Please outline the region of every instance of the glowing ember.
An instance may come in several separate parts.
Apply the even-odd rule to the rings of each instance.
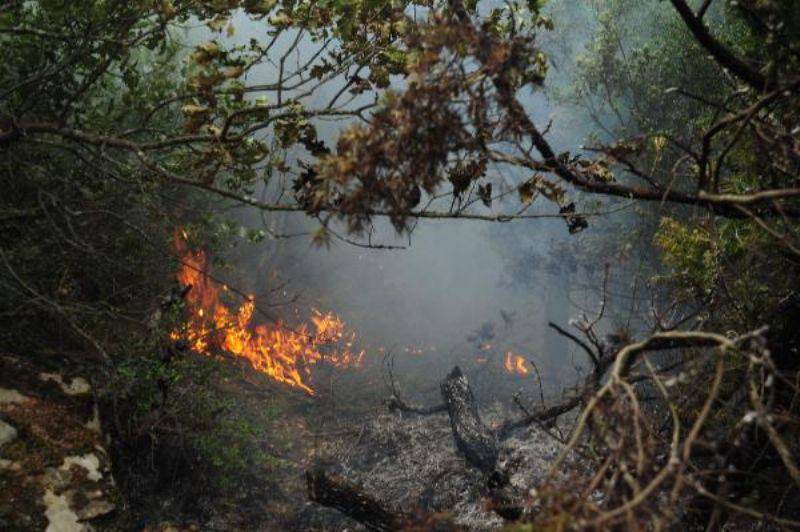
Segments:
[[[518,375],[523,377],[528,375],[530,370],[526,367],[526,360],[522,357],[513,353],[512,351],[508,351],[505,353],[504,366],[505,370],[509,373]]]
[[[185,326],[179,331],[174,331],[169,335],[173,340],[184,339],[193,351],[208,355],[213,348],[220,349],[247,360],[253,368],[281,382],[303,390],[313,395],[314,391],[308,383],[311,367],[320,362],[324,362],[335,367],[361,367],[365,351],[354,353],[355,332],[346,331],[343,320],[331,312],[325,313],[313,310],[310,320],[314,330],[305,323],[292,330],[281,324],[253,324],[252,319],[256,301],[252,295],[235,311],[220,300],[220,292],[228,292],[227,286],[221,285],[209,278],[207,259],[203,251],[192,252],[185,244],[186,234],[183,230],[175,237],[175,245],[182,258],[182,266],[177,278],[185,286],[192,286],[185,298],[188,306]],[[321,347],[343,345],[343,349],[323,353]]]

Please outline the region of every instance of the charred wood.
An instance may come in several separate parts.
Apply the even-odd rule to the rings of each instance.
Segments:
[[[306,472],[308,495],[309,500],[339,511],[351,518],[361,523],[369,529],[377,531],[389,531],[402,529],[409,523],[409,516],[397,510],[390,507],[364,491],[360,486],[354,484],[339,476],[330,474],[321,468],[315,468]]]
[[[498,439],[496,434],[489,429],[480,418],[474,396],[467,379],[457,365],[441,383],[441,391],[451,423],[452,430],[457,448],[471,464],[488,473],[493,473],[499,453]]]

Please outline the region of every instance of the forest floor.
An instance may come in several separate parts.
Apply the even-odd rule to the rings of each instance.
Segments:
[[[378,500],[412,515],[429,515],[444,511],[458,524],[474,530],[499,528],[503,521],[487,507],[484,494],[487,479],[457,452],[447,413],[424,416],[392,412],[380,401],[376,386],[353,385],[365,375],[349,375],[313,397],[267,383],[244,370],[241,381],[229,382],[230,394],[287,394],[286,409],[269,430],[275,439],[263,441],[264,451],[276,457],[275,466],[247,488],[248,496],[233,504],[214,504],[197,518],[175,511],[169,500],[163,500],[145,520],[126,516],[126,498],[113,478],[109,440],[101,431],[91,380],[70,369],[62,358],[34,362],[18,356],[3,355],[0,376],[0,415],[3,436],[0,454],[0,528],[44,529],[57,522],[65,532],[88,530],[90,526],[103,529],[176,530],[358,530],[364,528],[342,514],[308,500],[305,471],[320,465],[361,487]],[[538,428],[528,427],[502,443],[498,465],[511,472],[511,483],[516,493],[525,494],[544,477],[561,444]],[[482,418],[490,427],[516,413],[499,400],[480,405]]]
[[[488,530],[500,528],[504,521],[492,511],[486,492],[487,476],[466,461],[456,448],[449,418],[447,412],[425,415],[392,411],[384,404],[375,402],[375,391],[358,393],[354,387],[343,386],[339,389],[337,402],[315,397],[303,415],[306,436],[302,438],[304,455],[290,474],[294,479],[292,497],[300,496],[293,508],[295,524],[299,529],[320,530],[363,529],[358,523],[307,500],[304,487],[297,486],[296,482],[310,466],[322,466],[325,470],[359,486],[366,493],[390,507],[413,516],[445,514],[456,524],[471,530]],[[510,490],[524,498],[543,481],[563,445],[551,435],[561,427],[551,427],[546,431],[534,425],[519,430],[501,443],[497,466],[510,474]],[[506,420],[521,415],[516,407],[500,399],[478,404],[481,417],[488,427],[494,428]],[[580,465],[571,457],[564,467],[572,468]],[[347,389],[354,396],[345,402],[343,395]],[[559,425],[568,425],[570,416],[564,416]]]

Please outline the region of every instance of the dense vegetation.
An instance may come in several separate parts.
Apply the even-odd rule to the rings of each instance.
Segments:
[[[642,325],[603,339],[598,318],[578,318],[576,335],[594,370],[575,402],[580,414],[568,443],[595,466],[565,482],[548,484],[524,502],[526,526],[581,528],[717,527],[759,521],[790,528],[800,523],[800,389],[800,237],[796,220],[800,213],[800,10],[794,0],[761,0],[756,2],[609,0],[578,7],[570,3],[425,1],[166,0],[81,2],[0,0],[0,350],[88,367],[99,391],[104,428],[114,436],[115,466],[136,512],[147,514],[162,490],[179,491],[184,503],[237,497],[255,474],[269,475],[278,462],[253,445],[284,406],[279,398],[267,409],[241,409],[227,394],[228,363],[191,357],[169,335],[181,318],[181,289],[175,286],[174,232],[182,227],[192,245],[213,248],[268,235],[222,221],[225,206],[243,205],[266,213],[301,211],[318,221],[317,244],[337,238],[371,248],[374,220],[387,216],[398,233],[408,232],[419,218],[477,219],[490,223],[556,216],[580,244],[571,253],[603,286],[603,255],[614,255],[628,243],[615,232],[592,234],[593,227],[612,227],[614,212],[633,204],[637,213],[621,222],[639,229],[652,304],[636,308]],[[527,95],[547,91],[550,62],[537,43],[563,31],[558,15],[595,21],[576,71],[559,77],[558,99],[596,127],[590,146],[559,153],[549,140],[550,126],[535,122]],[[230,40],[240,19],[263,25],[263,39]],[[203,23],[210,38],[190,45],[179,28]]]

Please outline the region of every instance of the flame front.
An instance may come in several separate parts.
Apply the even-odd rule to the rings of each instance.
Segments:
[[[521,356],[515,354],[511,351],[507,351],[505,354],[504,365],[505,370],[509,373],[525,377],[529,374],[529,370],[526,364],[526,360]]]
[[[184,339],[195,352],[208,355],[212,348],[218,348],[248,361],[252,367],[278,381],[303,390],[312,395],[314,391],[307,381],[311,374],[311,367],[320,362],[324,362],[335,367],[361,367],[365,351],[352,352],[356,334],[346,330],[344,323],[337,315],[313,310],[310,319],[313,325],[313,331],[306,323],[292,330],[281,324],[252,324],[256,300],[252,295],[234,312],[221,299],[221,292],[228,292],[227,287],[209,278],[207,259],[203,251],[192,251],[187,248],[184,233],[183,240],[176,234],[175,245],[182,258],[182,266],[177,277],[183,286],[192,286],[186,296],[188,311],[183,329],[171,333],[172,340]],[[330,352],[323,353],[322,346],[330,346]],[[334,344],[342,345],[343,349],[333,349]]]

